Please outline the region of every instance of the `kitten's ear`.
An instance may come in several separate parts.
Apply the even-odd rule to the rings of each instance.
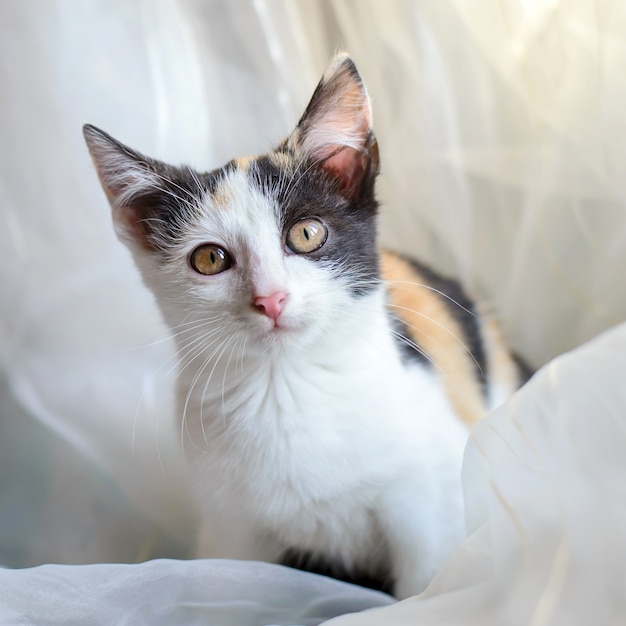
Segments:
[[[340,189],[346,196],[353,198],[357,197],[365,177],[377,175],[379,168],[378,147],[371,127],[372,119],[369,97],[354,63],[346,53],[337,55],[330,64],[317,87],[296,129],[287,142],[293,147],[297,146],[319,163],[325,171],[338,181]]]
[[[165,166],[134,151],[119,142],[103,131],[87,123],[82,129],[92,159],[102,186],[111,206],[116,234],[126,243],[138,243],[148,249],[152,248],[149,239],[149,226],[146,213],[145,196],[159,187],[159,169]]]

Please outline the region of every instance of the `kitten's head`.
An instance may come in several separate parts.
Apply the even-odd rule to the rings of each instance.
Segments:
[[[372,128],[369,99],[351,58],[339,54],[325,73],[295,129],[275,150],[261,156],[236,159],[210,173],[199,173],[189,168],[170,166],[135,152],[92,126],[84,126],[85,138],[112,211],[117,235],[131,250],[147,285],[152,289],[168,323],[176,332],[199,325],[196,330],[246,343],[246,349],[308,345],[338,319],[349,317],[356,301],[377,288],[378,281],[374,184],[378,168],[378,151]]]

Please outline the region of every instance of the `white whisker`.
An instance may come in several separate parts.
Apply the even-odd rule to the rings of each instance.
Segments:
[[[409,281],[391,280],[385,280],[385,284],[401,285],[405,285],[408,287],[416,287],[423,288],[438,294],[438,295],[447,300],[465,312],[476,318],[478,317],[475,312],[466,308],[448,294],[442,291],[437,289],[430,285],[423,283]]]
[[[427,315],[420,311],[407,307],[399,305],[393,303],[389,303],[388,306],[398,310],[403,310],[414,314],[433,323],[435,325],[443,330],[455,339],[460,344],[470,357],[480,372],[482,373],[483,371],[475,356],[467,345],[460,337],[447,327],[437,320]],[[415,326],[407,324],[410,328],[415,329]],[[406,321],[402,321],[406,324]]]

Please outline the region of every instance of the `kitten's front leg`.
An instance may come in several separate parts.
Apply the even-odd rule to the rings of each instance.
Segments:
[[[401,600],[416,595],[424,591],[434,576],[457,545],[462,541],[464,534],[464,526],[461,500],[453,498],[426,498],[413,486],[402,489],[395,485],[387,494],[380,514],[382,525],[386,535],[391,554],[392,572],[394,580],[394,596]]]

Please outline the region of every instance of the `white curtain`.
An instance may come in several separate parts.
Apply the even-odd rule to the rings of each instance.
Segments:
[[[497,311],[512,346],[537,367],[626,319],[623,270],[626,266],[626,43],[626,4],[618,0],[327,0],[313,3],[305,0],[0,0],[0,260],[0,564],[17,567],[47,563],[135,562],[158,556],[184,557],[189,553],[194,517],[184,486],[172,418],[173,351],[164,327],[124,248],[114,238],[107,206],[82,141],[81,124],[94,123],[133,147],[158,158],[209,170],[236,156],[264,151],[291,130],[333,52],[344,48],[353,55],[371,94],[383,168],[380,184],[382,243],[425,260],[459,279]],[[611,381],[611,359],[589,374]],[[558,387],[560,401],[570,392]]]

